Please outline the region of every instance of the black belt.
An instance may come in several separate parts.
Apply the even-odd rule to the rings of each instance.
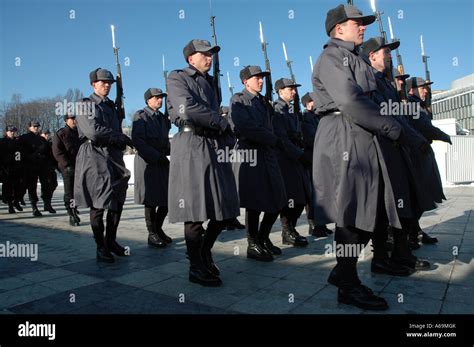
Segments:
[[[87,139],[86,142],[91,144],[92,145],[96,147],[107,147],[106,145],[102,145],[96,142],[89,139]]]
[[[215,139],[221,136],[222,132],[219,130],[211,129],[202,127],[198,127],[191,125],[188,124],[181,127],[179,129],[180,132],[191,132],[196,135]]]
[[[339,111],[331,111],[324,113],[320,114],[320,117],[331,116],[335,115],[339,115],[343,114]]]
[[[186,125],[180,128],[181,133],[182,132],[194,132],[194,128],[188,125]]]

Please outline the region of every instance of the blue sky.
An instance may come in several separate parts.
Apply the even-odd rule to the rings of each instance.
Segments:
[[[89,72],[99,66],[116,72],[111,42],[110,24],[115,24],[117,43],[119,47],[124,81],[125,105],[127,112],[143,107],[143,93],[149,87],[164,87],[161,54],[165,54],[167,71],[186,66],[181,50],[189,40],[195,38],[211,39],[208,0],[152,0],[82,0],[0,0],[0,101],[9,101],[13,93],[21,93],[23,100],[62,94],[69,88],[78,88],[86,95],[91,93],[88,77]],[[222,48],[220,56],[224,105],[228,104],[229,96],[226,74],[228,70],[235,91],[243,89],[238,77],[240,69],[247,64],[264,65],[258,33],[258,20],[263,22],[265,39],[269,44],[269,56],[274,80],[289,76],[282,49],[282,42],[285,42],[297,81],[302,84],[301,94],[311,89],[309,55],[316,61],[327,38],[324,27],[327,10],[344,2],[333,0],[277,0],[269,1],[231,0],[212,0],[213,13],[216,17],[218,43]],[[383,23],[388,35],[387,15],[391,17],[395,36],[401,39],[400,49],[406,71],[412,75],[424,75],[424,68],[421,61],[419,35],[423,34],[426,53],[430,56],[429,63],[434,89],[448,89],[452,80],[474,72],[474,21],[474,0],[377,0],[376,4],[378,9],[383,11]],[[370,0],[354,0],[355,5],[365,13],[371,12]],[[365,39],[379,35],[378,26],[374,24],[368,27]],[[21,58],[21,66],[15,66],[16,57]],[[75,10],[75,19],[70,18],[71,10]],[[184,11],[184,19],[179,19],[180,11]],[[124,65],[127,57],[131,65]],[[240,65],[234,66],[237,57]],[[402,10],[404,18],[398,18]]]

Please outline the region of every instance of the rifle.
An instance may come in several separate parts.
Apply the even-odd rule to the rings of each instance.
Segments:
[[[222,94],[220,80],[221,75],[220,71],[219,56],[217,51],[213,55],[213,87],[215,91],[217,97],[219,108],[222,102]],[[215,16],[212,15],[212,9],[211,0],[209,0],[211,16],[210,14],[210,22],[213,41],[214,45],[217,46],[217,40],[215,28]]]
[[[300,98],[297,87],[295,87],[295,97],[293,101],[293,112],[296,116],[296,133],[291,137],[293,137],[292,141],[298,145],[304,147],[302,136],[301,125],[302,120],[301,115]],[[292,64],[291,66],[292,61],[288,59],[285,43],[282,41],[282,45],[286,63],[290,73],[290,76],[294,84],[296,84],[295,76],[292,69]]]
[[[163,53],[162,58],[162,64],[163,74],[165,85],[165,91],[167,94],[167,78],[168,72],[165,67],[165,57]],[[168,119],[169,117],[167,105],[167,100],[165,100],[164,105],[165,105],[165,109],[164,114]],[[167,99],[167,96],[166,97]]]
[[[402,58],[399,52],[399,48],[397,48],[396,51],[397,66],[397,70],[401,76],[405,74]],[[397,86],[397,90],[399,94],[401,101],[406,102],[407,100],[407,96],[405,79],[403,79],[403,82],[399,90],[398,83]],[[391,40],[392,43],[400,40],[394,38],[394,36],[390,17],[388,15],[388,21]]]
[[[228,87],[231,95],[231,98],[234,93],[234,89],[232,85],[231,84],[229,72],[227,72]]]
[[[377,10],[375,4],[375,0],[370,1],[373,12],[379,25],[379,30],[382,37],[384,38],[385,42],[388,42],[386,32],[384,31],[383,24],[381,19],[381,15],[384,13]],[[386,69],[389,71],[386,71],[386,75],[388,78],[392,83],[394,82],[393,71],[393,63],[391,63],[389,69]]]
[[[114,25],[111,25],[112,39],[112,44],[115,58],[115,62],[117,67],[116,80],[116,92],[115,107],[119,117],[121,123],[125,118],[125,112],[123,98],[124,100],[122,78],[121,67],[119,61],[119,48],[115,44],[115,29]]]
[[[429,69],[428,68],[428,60],[429,56],[425,55],[425,53],[422,34],[421,36],[420,34],[421,53],[422,57],[422,62],[424,63],[425,71],[425,78],[427,83],[431,82]],[[431,114],[431,88],[428,84],[425,89],[429,90],[424,102],[427,108],[430,112]]]
[[[290,76],[294,84],[295,83],[296,85],[296,81],[295,76],[292,69],[292,64],[291,66],[292,61],[289,60],[288,57],[285,44],[286,43],[282,42],[282,45],[286,63],[290,73]],[[295,97],[293,101],[293,110],[295,114],[299,115],[301,111],[300,102],[300,98],[297,87],[295,87],[295,91],[296,91]]]
[[[265,83],[266,87],[265,98],[270,105],[272,105],[273,101],[273,87],[271,73],[270,63],[268,57],[267,51],[267,47],[268,43],[264,40],[262,24],[259,20],[259,36],[264,57],[266,70],[269,74],[265,77]]]

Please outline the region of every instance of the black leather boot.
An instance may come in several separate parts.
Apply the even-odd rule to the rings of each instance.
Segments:
[[[151,247],[158,248],[163,248],[167,246],[167,243],[162,239],[161,239],[156,231],[156,226],[153,217],[152,219],[149,213],[145,213],[145,219],[146,227],[148,231],[148,237],[147,241],[149,246]]]
[[[258,261],[269,262],[273,261],[274,259],[271,253],[260,246],[260,244],[256,241],[257,240],[249,235],[248,234],[247,241],[248,239],[247,258],[253,259]]]
[[[32,208],[33,216],[37,217],[41,217],[42,215],[42,214],[37,207],[37,204],[36,203],[32,203]]]
[[[317,238],[326,237],[329,235],[326,232],[326,226],[319,226],[315,225],[311,234],[313,236]]]
[[[215,242],[222,231],[225,228],[226,224],[225,222],[210,221],[207,226],[207,230],[204,231],[201,245],[200,254],[204,264],[210,273],[216,276],[220,276],[220,270],[213,260],[212,253],[211,251],[213,247]]]
[[[78,226],[81,221],[79,215],[78,217],[79,213],[80,212],[76,209],[78,208],[73,208],[75,209],[72,209],[72,214],[76,223],[77,223]]]
[[[161,239],[167,243],[172,243],[172,238],[165,234],[162,228],[160,227],[161,228],[156,227],[156,232],[160,239]]]
[[[190,282],[199,284],[203,286],[210,287],[215,287],[223,285],[221,279],[217,276],[211,273],[205,265],[201,256],[202,241],[202,237],[194,240],[186,240],[186,244],[189,258],[190,262],[189,277]]]
[[[56,212],[56,210],[52,207],[51,202],[52,201],[44,201],[44,211],[46,211],[52,214],[55,214]]]
[[[126,249],[117,243],[116,240],[117,230],[120,217],[120,213],[112,212],[115,214],[111,217],[108,215],[113,211],[108,211],[107,217],[106,234],[105,240],[106,246],[108,250],[116,255],[121,257],[128,256]]]
[[[307,239],[299,235],[299,234],[296,230],[292,225],[288,223],[289,224],[283,225],[282,226],[282,243],[286,245],[291,245],[295,247],[305,247],[309,244],[308,243]]]
[[[21,205],[18,201],[15,201],[13,204],[14,208],[18,211],[22,212],[23,210],[23,209]]]
[[[383,274],[387,274],[393,276],[403,276],[401,277],[409,276],[411,273],[407,267],[400,265],[395,262],[391,261],[389,257],[380,259],[373,258],[371,264],[371,272],[376,273]]]
[[[438,242],[438,239],[436,237],[432,237],[427,234],[428,233],[422,232],[422,237],[421,242],[424,244],[434,244]]]
[[[407,231],[403,229],[398,231],[398,229],[394,231],[394,249],[391,256],[392,262],[402,266],[406,266],[413,271],[422,270],[426,270],[430,268],[430,264],[427,260],[419,259],[414,255],[412,254],[410,245],[407,242]]]
[[[106,247],[102,246],[97,248],[96,257],[97,262],[114,263],[115,261],[115,259],[111,253]]]
[[[8,210],[9,214],[15,214],[16,212],[12,202],[9,202],[8,205]]]
[[[261,223],[260,222],[260,227],[258,232],[257,237],[262,239],[262,242],[259,243],[261,247],[262,247],[271,255],[281,255],[282,253],[281,249],[273,244],[270,239],[269,237],[273,224],[270,224],[265,215],[264,217]]]
[[[345,288],[338,288],[338,302],[346,304],[355,306],[361,308],[365,310],[387,310],[388,306],[387,302],[381,297],[377,296],[373,293],[371,289],[363,285],[353,286],[355,287]]]
[[[241,230],[245,229],[245,225],[243,225],[239,222],[237,218],[232,218],[234,219],[230,219],[226,226],[226,230],[230,231],[236,229]]]
[[[115,259],[111,253],[107,248],[105,242],[103,231],[100,227],[96,228],[93,228],[93,232],[95,241],[97,245],[96,258],[97,262],[111,263],[115,263]]]
[[[69,224],[72,226],[79,226],[79,224],[74,217],[73,209],[69,208],[66,209],[69,217]]]

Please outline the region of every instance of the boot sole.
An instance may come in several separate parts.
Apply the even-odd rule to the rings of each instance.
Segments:
[[[112,259],[96,258],[97,262],[108,263],[114,263],[115,261],[116,260],[112,258]]]
[[[271,258],[266,258],[266,259],[256,256],[252,256],[254,255],[247,254],[247,258],[252,259],[259,261],[266,262],[271,262],[275,259]]]
[[[340,303],[353,306],[366,310],[381,311],[388,310],[389,308],[390,307],[386,304],[385,306],[368,306],[355,302],[350,299],[340,298],[338,296],[338,303]]]
[[[190,282],[199,284],[206,287],[218,287],[222,285],[222,282],[203,282],[199,280],[194,278],[194,277],[189,276],[189,280]]]
[[[286,245],[290,245],[295,247],[299,247],[300,248],[308,246],[308,243],[302,244],[298,244],[292,243],[288,241],[282,241],[282,244]]]
[[[160,246],[158,245],[148,243],[148,246],[152,248],[161,248],[159,249],[166,248],[167,246],[167,244],[164,244]]]
[[[402,277],[406,277],[411,275],[410,271],[405,272],[401,273],[396,273],[384,271],[385,270],[374,268],[373,270],[371,267],[371,271],[372,273],[383,274],[394,276]]]

